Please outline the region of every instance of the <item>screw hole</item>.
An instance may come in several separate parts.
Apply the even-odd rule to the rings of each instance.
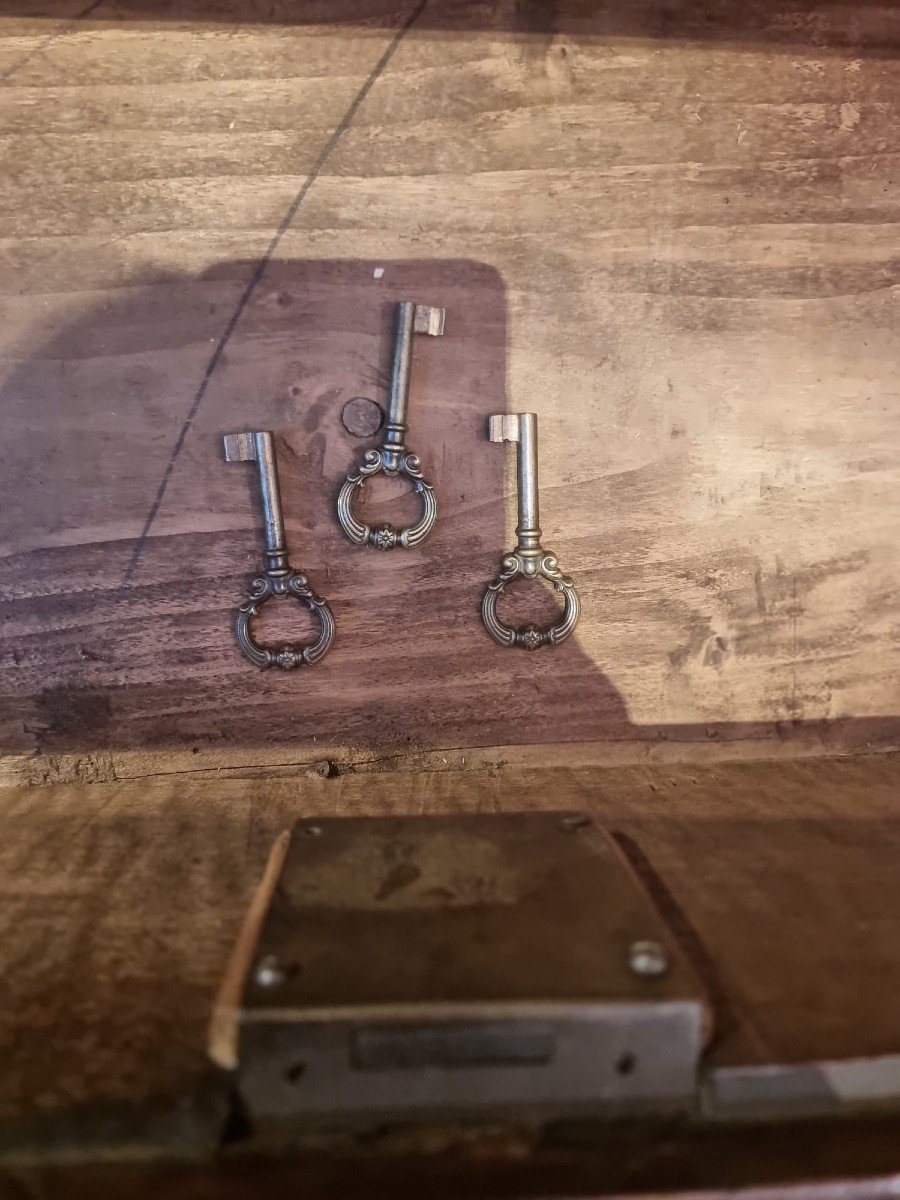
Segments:
[[[286,1069],[284,1076],[286,1081],[293,1085],[298,1084],[303,1077],[306,1071],[306,1064],[302,1062],[298,1062],[293,1064]]]
[[[625,1076],[632,1074],[635,1070],[637,1059],[631,1051],[627,1051],[620,1056],[615,1065],[616,1072],[620,1075]]]

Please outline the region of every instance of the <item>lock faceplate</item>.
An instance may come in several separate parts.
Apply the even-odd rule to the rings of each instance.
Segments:
[[[483,1112],[584,1113],[672,1112],[691,1106],[696,1094],[698,1063],[708,1024],[703,990],[655,909],[606,836],[581,814],[537,813],[448,817],[330,819],[297,825],[280,867],[269,872],[270,899],[257,941],[245,941],[238,970],[244,987],[231,1027],[239,1090],[252,1120],[262,1124],[312,1119],[333,1122]]]

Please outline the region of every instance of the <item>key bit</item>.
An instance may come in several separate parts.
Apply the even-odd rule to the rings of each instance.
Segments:
[[[493,415],[488,418],[488,434],[490,442],[500,442],[504,441],[515,442],[520,441],[520,416],[525,414],[508,413],[504,414]]]
[[[419,457],[406,447],[408,398],[413,336],[416,332],[434,337],[444,335],[445,309],[402,302],[398,306],[389,407],[380,446],[365,452],[360,470],[347,476],[339,494],[337,505],[338,519],[347,537],[356,544],[387,550],[397,547],[409,548],[417,545],[428,536],[436,520],[437,508],[433,486],[423,478]],[[422,517],[415,525],[399,530],[385,522],[372,527],[358,520],[352,510],[355,496],[367,479],[380,472],[390,477],[404,475],[411,481],[413,489],[420,497],[423,508]]]
[[[256,461],[258,457],[256,447],[256,439],[258,435],[254,433],[245,432],[225,435],[224,440],[225,457],[227,462],[242,461]]]
[[[265,530],[265,573],[252,581],[249,598],[239,607],[235,620],[235,633],[240,649],[246,658],[260,668],[274,666],[289,670],[304,664],[312,665],[321,660],[332,646],[335,630],[333,616],[326,602],[311,590],[305,576],[291,568],[288,558],[273,438],[269,430],[224,435],[225,461],[257,461]],[[287,645],[277,650],[263,647],[253,639],[250,627],[262,604],[270,599],[292,597],[304,603],[317,619],[320,629],[319,637],[313,644],[306,646]]]
[[[444,330],[446,313],[445,309],[431,306],[416,305],[414,312],[414,332],[426,334],[430,336],[443,336]]]
[[[542,547],[539,521],[537,417],[534,413],[495,414],[488,418],[488,438],[493,442],[517,442],[517,497],[518,517],[515,549],[502,559],[500,575],[487,588],[482,599],[482,617],[488,632],[500,645],[535,650],[544,645],[557,645],[571,634],[580,615],[580,600],[572,580],[561,573],[556,556]],[[508,583],[518,576],[548,581],[564,598],[564,612],[558,623],[543,631],[532,625],[518,630],[505,625],[496,616],[496,602]]]

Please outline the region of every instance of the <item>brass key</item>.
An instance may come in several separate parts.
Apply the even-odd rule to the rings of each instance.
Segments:
[[[239,607],[235,621],[235,634],[241,651],[248,660],[261,669],[276,666],[289,670],[304,664],[312,665],[320,661],[331,647],[336,629],[329,605],[309,588],[306,577],[291,568],[288,558],[272,432],[259,431],[225,435],[224,443],[226,461],[253,461],[257,462],[265,528],[265,573],[252,581],[249,598]],[[309,646],[286,645],[276,651],[262,646],[251,637],[250,626],[262,604],[273,597],[278,599],[292,597],[304,603],[317,619],[320,627],[319,638]]]
[[[544,645],[557,645],[572,633],[580,614],[580,600],[572,580],[561,573],[556,556],[542,548],[539,523],[538,492],[537,416],[533,413],[496,414],[489,417],[489,440],[496,442],[509,441],[518,443],[517,466],[518,515],[516,548],[502,559],[500,576],[485,591],[482,602],[482,615],[485,626],[495,641],[504,646],[535,650]],[[545,579],[564,596],[565,605],[562,620],[544,631],[532,625],[518,630],[502,624],[496,616],[497,599],[509,582],[520,575],[527,579]]]

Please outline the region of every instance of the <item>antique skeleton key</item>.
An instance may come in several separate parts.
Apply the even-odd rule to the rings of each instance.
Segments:
[[[435,522],[437,509],[433,486],[423,478],[419,457],[406,448],[408,394],[414,332],[440,337],[444,331],[445,310],[402,301],[398,306],[389,407],[381,447],[365,451],[362,465],[356,473],[348,475],[340,490],[337,507],[339,521],[348,538],[358,545],[368,544],[379,550],[390,550],[396,547],[409,548],[419,544],[430,532]],[[423,508],[422,516],[416,525],[397,530],[387,522],[371,527],[356,519],[351,508],[355,495],[369,477],[380,472],[389,477],[404,475],[411,480],[414,491],[420,496]]]
[[[509,441],[518,443],[517,465],[518,519],[515,549],[502,559],[500,575],[486,589],[482,602],[482,617],[488,632],[501,645],[535,650],[544,645],[556,645],[570,635],[580,615],[580,600],[572,580],[561,573],[555,555],[542,548],[539,523],[538,492],[537,416],[533,413],[515,413],[489,416],[489,440],[496,442]],[[564,597],[564,609],[561,621],[543,631],[532,625],[518,630],[502,624],[496,616],[497,599],[509,582],[520,575],[527,579],[547,579]]]
[[[286,669],[319,662],[329,650],[334,639],[335,623],[328,604],[309,588],[306,577],[291,568],[288,559],[272,432],[267,431],[226,434],[224,441],[226,461],[253,461],[257,462],[265,528],[265,573],[252,581],[249,598],[239,607],[235,621],[235,633],[240,648],[245,657],[257,667],[266,668],[274,665]],[[250,625],[263,603],[273,597],[278,598],[294,597],[304,603],[317,619],[320,627],[319,637],[313,644],[306,646],[287,645],[277,650],[260,646],[251,636]]]

